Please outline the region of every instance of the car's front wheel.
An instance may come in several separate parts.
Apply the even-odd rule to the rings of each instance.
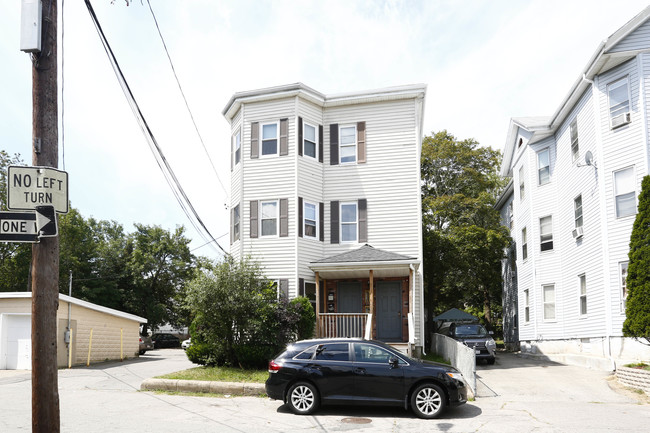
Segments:
[[[434,384],[429,383],[427,384],[422,384],[416,388],[411,397],[411,405],[412,409],[417,416],[421,418],[430,419],[435,418],[443,412],[445,404],[444,394],[440,387]]]
[[[311,384],[307,382],[298,382],[291,387],[288,393],[288,398],[287,398],[289,406],[292,412],[299,415],[305,415],[314,413],[319,405],[319,398],[317,389]]]

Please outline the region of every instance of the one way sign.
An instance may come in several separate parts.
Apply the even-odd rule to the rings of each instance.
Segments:
[[[35,212],[0,212],[0,241],[9,242],[19,242],[38,243],[40,237],[54,237],[58,235],[58,228],[56,222],[55,212],[53,206],[37,206]]]

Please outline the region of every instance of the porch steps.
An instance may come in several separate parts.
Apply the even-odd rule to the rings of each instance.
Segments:
[[[388,342],[390,343],[385,343],[397,350],[406,355],[410,356],[408,343],[392,343]]]

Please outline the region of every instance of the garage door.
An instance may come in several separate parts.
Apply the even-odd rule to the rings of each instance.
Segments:
[[[3,315],[2,326],[4,328],[2,333],[5,338],[2,345],[4,354],[6,358],[5,369],[31,369],[31,315]]]

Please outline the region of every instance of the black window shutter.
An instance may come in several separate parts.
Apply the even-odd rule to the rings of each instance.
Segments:
[[[359,243],[367,243],[368,239],[367,232],[367,200],[365,199],[358,200],[359,222],[358,220],[359,226]]]
[[[299,156],[303,156],[303,121],[301,117],[298,117],[298,152]]]
[[[298,231],[298,235],[299,237],[303,237],[303,198],[299,196],[298,201],[298,218],[299,222]]]
[[[331,201],[330,204],[331,231],[331,238],[330,242],[333,244],[339,244],[339,201]]]
[[[324,240],[324,203],[320,202],[319,205],[319,239],[322,243]]]
[[[318,154],[319,162],[322,163],[323,161],[323,145],[324,147],[323,138],[323,126],[319,124],[319,135],[318,140],[319,145]]]
[[[258,238],[258,201],[254,200],[250,202],[250,238]]]
[[[305,296],[305,282],[304,278],[299,278],[299,296]]]
[[[254,158],[259,158],[259,126],[258,122],[252,122],[251,125],[251,158],[256,159]]]
[[[288,298],[289,292],[289,280],[287,279],[281,279],[279,280],[280,292],[281,296]]]
[[[280,147],[280,153],[279,151],[280,156],[288,155],[288,120],[289,119],[285,118],[280,120],[280,135],[279,139]]]
[[[288,199],[280,199],[280,230],[279,237],[288,237]]]
[[[331,124],[330,127],[330,165],[338,165],[339,159],[339,149],[338,124]]]

